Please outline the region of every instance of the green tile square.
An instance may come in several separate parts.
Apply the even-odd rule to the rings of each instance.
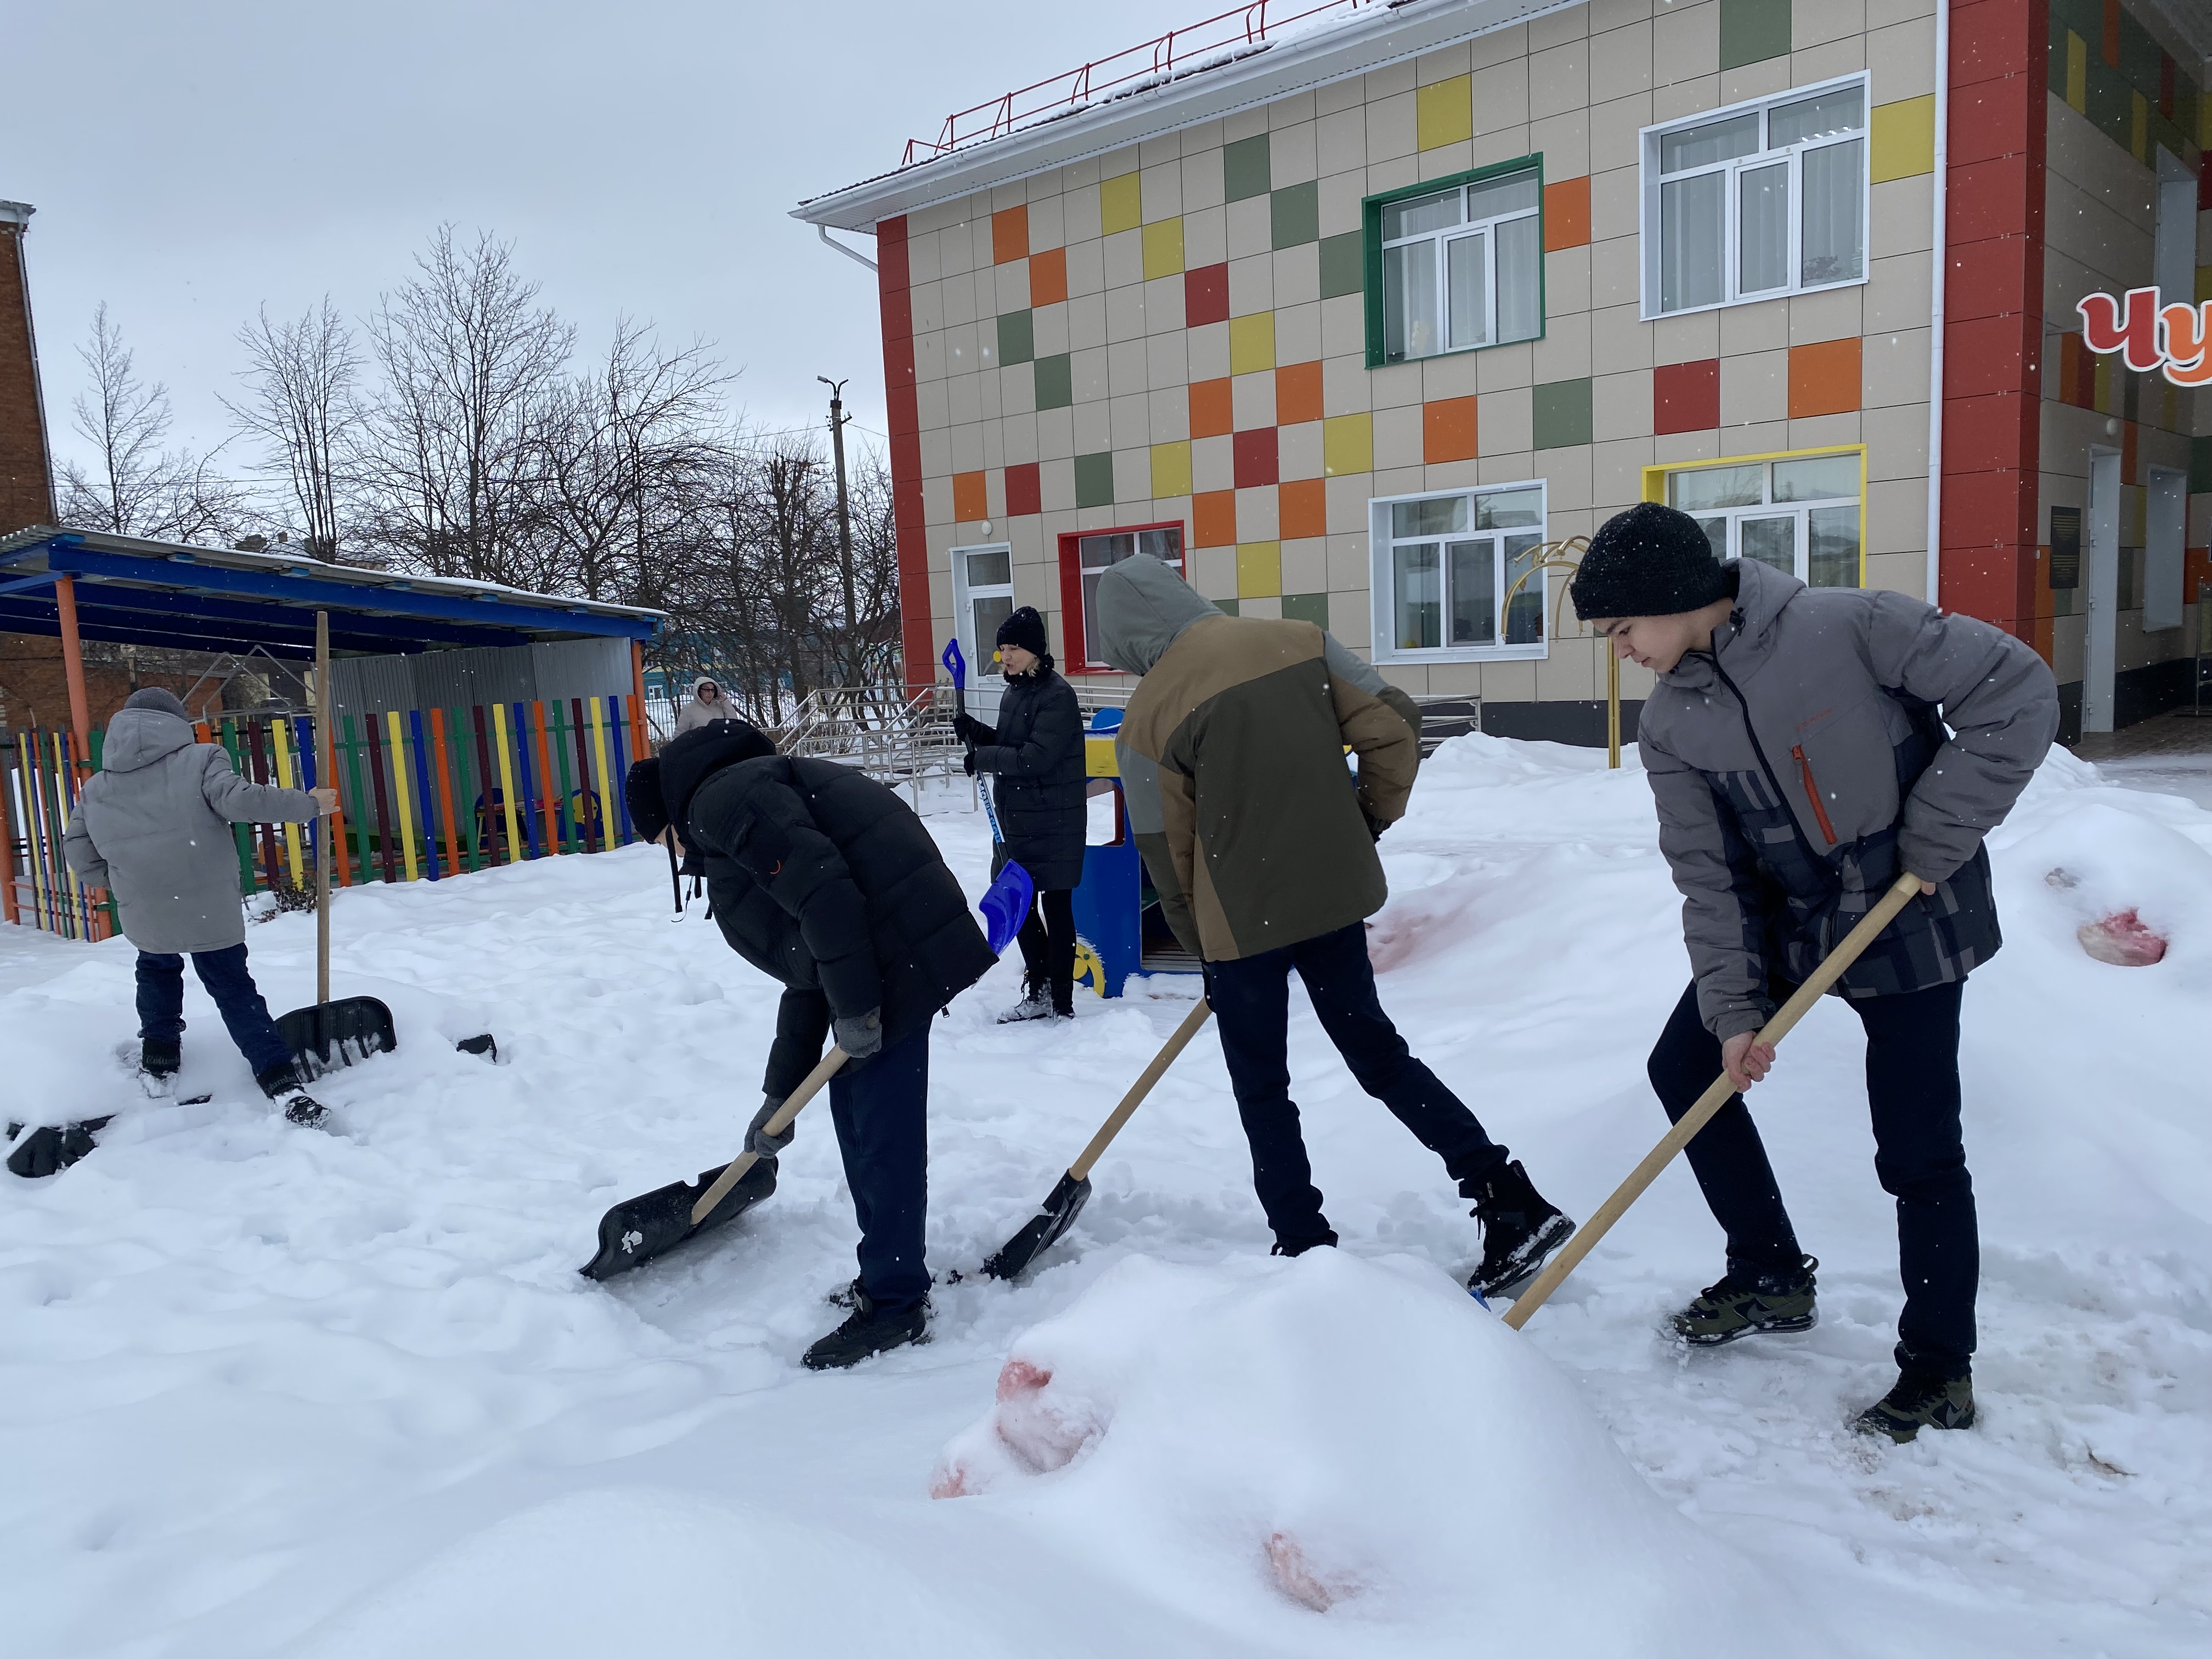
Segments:
[[[1283,619],[1311,623],[1326,631],[1329,623],[1328,594],[1322,593],[1285,594],[1279,599]]]
[[[2192,494],[2212,494],[2212,436],[2195,436],[2191,440],[2189,491]]]
[[[1235,599],[1225,599],[1209,601],[1216,609],[1226,616],[1236,617],[1239,615],[1239,601]]]
[[[1000,366],[1007,367],[1030,362],[1034,356],[1033,312],[1024,309],[1018,312],[1000,314],[997,319],[997,345]]]
[[[1112,452],[1101,452],[1074,457],[1074,471],[1076,504],[1078,507],[1111,506],[1115,501],[1113,458]]]
[[[1724,70],[1788,54],[1791,50],[1791,0],[1720,0],[1719,33],[1720,39],[1719,67]]]
[[[1280,250],[1319,240],[1318,189],[1316,182],[1310,181],[1271,191],[1272,248]]]
[[[1072,360],[1068,353],[1035,358],[1033,368],[1035,392],[1034,407],[1038,410],[1071,407],[1073,404]]]
[[[1540,449],[1586,446],[1593,441],[1593,383],[1589,377],[1535,386],[1533,390],[1533,447]]]
[[[1270,191],[1269,135],[1263,133],[1224,145],[1223,154],[1225,200],[1235,201],[1268,194]]]
[[[1320,239],[1320,268],[1321,295],[1323,299],[1362,294],[1364,287],[1364,237],[1362,232],[1356,231]]]

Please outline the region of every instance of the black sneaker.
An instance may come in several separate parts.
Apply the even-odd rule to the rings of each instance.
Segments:
[[[849,1367],[872,1355],[906,1345],[927,1340],[930,1308],[927,1297],[900,1310],[879,1310],[872,1299],[855,1285],[852,1289],[854,1310],[838,1328],[812,1345],[802,1359],[806,1368],[817,1370]]]
[[[1477,1200],[1473,1214],[1482,1223],[1484,1253],[1480,1264],[1468,1281],[1469,1289],[1486,1301],[1510,1291],[1534,1275],[1574,1231],[1576,1224],[1538,1194],[1517,1160],[1497,1169],[1474,1193],[1462,1193]]]
[[[1944,1375],[1900,1371],[1898,1382],[1883,1399],[1866,1409],[1853,1421],[1853,1429],[1861,1434],[1886,1436],[1896,1443],[1912,1442],[1922,1427],[1948,1430],[1971,1428],[1976,1418],[1971,1376],[1948,1376]]]
[[[1706,1289],[1672,1318],[1675,1333],[1691,1346],[1719,1346],[1759,1332],[1794,1333],[1809,1330],[1817,1323],[1815,1271],[1818,1259],[1807,1255],[1796,1273],[1747,1275],[1741,1279],[1730,1273]]]
[[[256,1074],[256,1082],[269,1098],[283,1102],[286,1121],[301,1127],[322,1127],[329,1117],[328,1109],[305,1093],[293,1062],[288,1061]]]

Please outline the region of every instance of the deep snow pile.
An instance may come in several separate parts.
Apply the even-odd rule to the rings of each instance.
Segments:
[[[0,932],[0,1106],[29,1118],[118,1114],[94,1156],[50,1182],[0,1186],[0,1583],[10,1659],[179,1655],[874,1651],[969,1656],[1526,1651],[1548,1600],[1564,1621],[1669,1608],[1662,1631],[1583,1646],[1620,1655],[1706,1651],[1761,1585],[1789,1608],[1753,1632],[1793,1652],[1816,1630],[1854,1654],[2185,1654],[2212,1638],[2212,817],[2186,800],[2114,787],[2058,755],[1992,842],[2008,944],[1966,993],[1966,1131],[1984,1225],[1979,1427],[1899,1449],[1855,1440],[1844,1422],[1884,1386],[1897,1295],[1891,1207],[1872,1179],[1856,1020],[1831,1000],[1794,1033],[1753,1103],[1822,1285],[1822,1325],[1808,1336],[1688,1355],[1660,1335],[1664,1311],[1719,1272],[1719,1240],[1685,1170],[1671,1170],[1518,1337],[1444,1293],[1479,1253],[1476,1230],[1432,1159],[1354,1086],[1296,997],[1290,1060],[1340,1255],[1273,1264],[1216,1043],[1195,1042],[1094,1173],[1095,1200],[1028,1285],[943,1285],[934,1342],[836,1377],[801,1373],[797,1355],[838,1316],[819,1298],[852,1273],[852,1221],[826,1117],[803,1117],[775,1198],[703,1247],[602,1288],[575,1276],[607,1205],[728,1158],[754,1105],[775,997],[698,915],[674,926],[657,848],[338,896],[337,990],[388,996],[403,1048],[323,1084],[339,1133],[288,1129],[258,1097],[197,985],[187,989],[186,1108],[143,1102],[113,1054],[131,1033],[130,952]],[[1687,974],[1644,781],[1587,752],[1468,738],[1439,750],[1383,848],[1395,895],[1372,934],[1384,1000],[1415,1046],[1571,1212],[1586,1216],[1661,1132],[1641,1061]],[[932,1129],[933,1265],[969,1270],[1021,1222],[1188,1007],[1194,981],[1163,980],[1057,1029],[993,1025],[1019,975],[1005,963],[936,1027]],[[993,1403],[1011,1354],[1111,1413],[1083,1455],[957,1502],[927,1496],[945,1451]],[[313,926],[287,916],[250,932],[257,974],[279,1008],[312,997]],[[2169,943],[2155,966],[2115,967],[2083,953],[2080,927],[2127,909]],[[989,837],[978,816],[949,811],[931,823],[972,892],[985,885]],[[494,1067],[445,1041],[489,1025],[502,1048]]]

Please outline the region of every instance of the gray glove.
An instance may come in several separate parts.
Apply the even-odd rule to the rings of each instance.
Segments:
[[[765,1127],[783,1104],[782,1098],[770,1095],[764,1097],[763,1103],[750,1121],[744,1147],[761,1159],[772,1159],[790,1145],[795,1135],[796,1118],[778,1134],[769,1135]]]
[[[871,1009],[864,1015],[836,1018],[832,1023],[836,1044],[853,1060],[862,1060],[878,1053],[883,1046],[881,1010]]]

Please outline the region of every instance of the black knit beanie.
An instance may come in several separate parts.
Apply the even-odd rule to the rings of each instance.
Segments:
[[[1011,644],[1042,658],[1049,654],[1048,639],[1045,623],[1035,607],[1024,606],[1014,611],[1002,621],[996,633],[994,645],[1000,647]]]
[[[1698,521],[1680,510],[1647,501],[1609,519],[1594,536],[1569,586],[1578,619],[1616,618],[1677,614],[1698,610],[1729,594],[1729,575]]]
[[[670,742],[659,755],[634,763],[624,780],[625,801],[635,831],[647,841],[655,838],[672,822],[682,827],[690,799],[708,776],[729,766],[777,752],[771,739],[749,723],[733,720],[708,722]]]

